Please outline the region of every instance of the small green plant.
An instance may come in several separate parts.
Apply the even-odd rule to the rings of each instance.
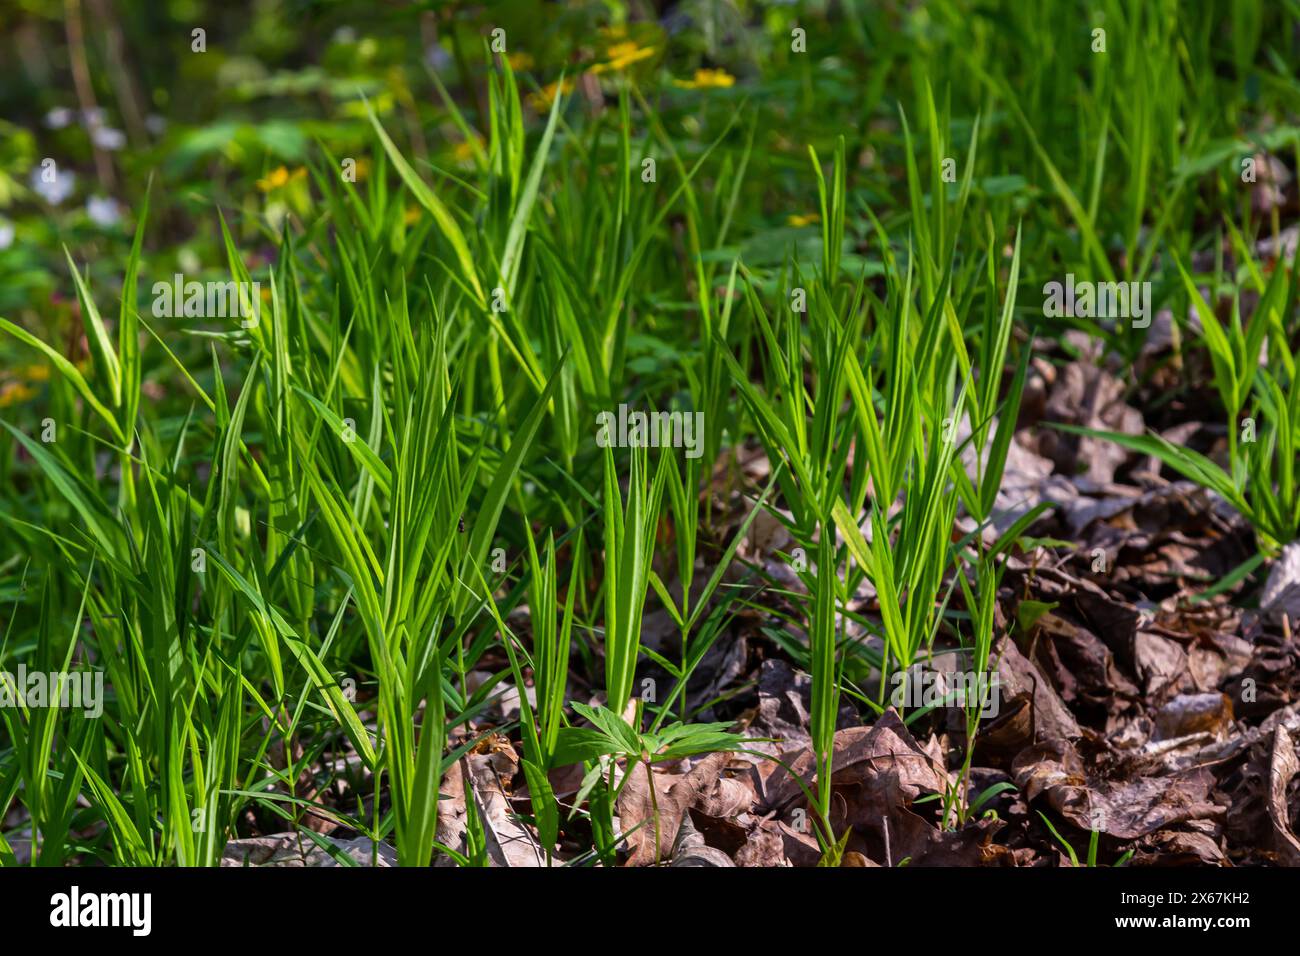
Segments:
[[[1039,815],[1053,836],[1066,852],[1072,866],[1079,868],[1080,864],[1076,852],[1072,846],[1056,829],[1049,818],[1040,811]],[[1085,865],[1088,869],[1098,867],[1097,858],[1100,835],[1100,831],[1095,829],[1090,832],[1089,843]],[[1134,850],[1128,850],[1119,857],[1111,866],[1117,868],[1125,866],[1134,855]]]
[[[1298,289],[1294,254],[1289,270],[1279,263],[1266,282],[1237,231],[1232,227],[1234,246],[1244,263],[1243,269],[1260,298],[1248,326],[1242,323],[1240,291],[1233,291],[1230,322],[1226,328],[1182,264],[1177,264],[1188,298],[1200,321],[1203,342],[1211,360],[1215,387],[1224,409],[1227,441],[1226,467],[1188,447],[1174,443],[1157,434],[1140,436],[1059,426],[1064,429],[1106,438],[1135,452],[1152,455],[1177,472],[1220,495],[1254,527],[1261,552],[1272,555],[1300,534],[1300,493],[1296,480],[1296,457],[1300,444],[1300,382],[1296,382],[1299,356],[1289,345],[1290,332],[1283,317],[1292,314]],[[1261,356],[1266,350],[1269,360],[1261,365]],[[1216,274],[1214,287],[1221,285]]]

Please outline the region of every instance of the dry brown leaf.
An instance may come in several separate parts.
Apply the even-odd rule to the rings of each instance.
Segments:
[[[1287,866],[1300,866],[1300,841],[1292,830],[1287,803],[1287,786],[1300,771],[1300,764],[1292,738],[1284,726],[1278,726],[1274,732],[1269,774],[1268,811],[1272,827],[1275,849],[1280,860]]]
[[[1094,771],[1087,770],[1074,746],[1065,741],[1052,741],[1024,751],[1016,760],[1013,771],[1017,785],[1030,801],[1042,793],[1056,811],[1082,831],[1094,830],[1119,839],[1135,839],[1176,824],[1194,820],[1216,819],[1222,816],[1222,809],[1208,799],[1214,781],[1208,770],[1199,768],[1165,776],[1144,776],[1128,779],[1103,779]]]
[[[1028,725],[1025,729],[1031,735],[1022,742],[1025,746],[1037,740],[1078,738],[1081,734],[1078,723],[1062,701],[1051,683],[1035,664],[1025,657],[1010,637],[1004,636],[996,645],[993,655],[997,663],[997,674],[1002,713],[995,723],[1002,723],[1006,716],[1022,722],[1028,716]],[[1032,704],[1031,713],[1013,718],[1013,712],[1006,712],[1007,704],[1024,698]]]
[[[1090,361],[1074,360],[1058,373],[1046,405],[1045,414],[1048,419],[1095,429],[1116,431],[1136,435],[1143,434],[1144,426],[1142,414],[1125,402],[1126,383]],[[1071,435],[1043,428],[1041,453],[1053,459],[1059,472],[1066,475],[1082,473],[1093,483],[1111,483],[1117,469],[1127,459],[1128,453],[1115,443],[1089,436]]]
[[[832,760],[832,788],[861,788],[872,791],[887,787],[896,788],[899,798],[908,803],[926,793],[942,793],[948,781],[948,774],[941,760],[918,744],[894,710],[890,708],[870,727],[856,727],[838,731],[834,738]],[[766,778],[762,799],[764,808],[779,811],[805,798],[799,780],[810,790],[815,781],[816,759],[810,747],[782,757],[798,781],[783,769],[772,770]]]
[[[730,755],[726,753],[715,753],[702,757],[686,774],[679,776],[658,773],[648,776],[645,764],[638,761],[632,768],[619,796],[617,807],[621,826],[632,852],[627,862],[628,866],[650,865],[666,858],[674,844],[685,813],[706,793],[710,793]],[[673,781],[665,787],[665,776]]]
[[[735,853],[735,864],[740,867],[771,867],[788,865],[786,855],[786,840],[781,831],[779,823],[762,826],[754,830],[749,836],[745,844]],[[820,854],[813,840],[811,863],[805,857],[803,865],[814,866]]]
[[[1233,724],[1233,711],[1231,699],[1226,695],[1218,692],[1203,694],[1183,694],[1175,697],[1162,706],[1155,716],[1155,725],[1158,739],[1167,740],[1200,733],[1208,733],[1213,739],[1226,740]]]
[[[503,760],[509,764],[509,757],[499,748],[483,753],[468,753],[459,762],[467,766],[470,783],[470,792],[483,825],[488,855],[493,865],[509,867],[536,867],[545,865],[545,857],[533,831],[521,822],[512,808],[504,786],[507,780],[497,771]]]
[[[1208,834],[1192,832],[1172,831],[1161,831],[1143,840],[1144,852],[1136,853],[1131,864],[1135,866],[1182,866],[1193,865],[1226,866],[1228,862],[1217,842]]]

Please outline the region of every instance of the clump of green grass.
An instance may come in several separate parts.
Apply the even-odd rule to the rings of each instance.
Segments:
[[[1254,253],[1229,221],[1234,251],[1240,256],[1248,287],[1260,296],[1248,324],[1242,321],[1240,288],[1232,287],[1231,317],[1225,327],[1181,262],[1178,266],[1187,298],[1201,324],[1199,342],[1209,355],[1215,388],[1224,412],[1227,439],[1226,468],[1205,455],[1155,434],[1139,436],[1096,430],[1074,429],[1108,439],[1137,452],[1154,456],[1175,471],[1218,494],[1254,527],[1261,555],[1270,556],[1300,535],[1300,495],[1295,482],[1297,450],[1300,446],[1300,388],[1296,381],[1298,355],[1291,347],[1286,316],[1293,314],[1298,282],[1294,254],[1289,268],[1280,262],[1266,281]],[[1214,290],[1225,287],[1220,265],[1210,283]]]

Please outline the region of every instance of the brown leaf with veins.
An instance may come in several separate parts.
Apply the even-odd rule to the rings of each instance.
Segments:
[[[508,756],[498,747],[482,754],[471,753],[462,758],[461,763],[467,764],[470,781],[470,796],[474,799],[483,827],[489,857],[494,865],[509,867],[536,867],[545,865],[544,855],[532,830],[522,823],[513,809],[504,788],[509,782],[500,772],[503,761],[508,765]],[[511,747],[508,754],[514,755]]]
[[[999,716],[986,729],[984,743],[1004,759],[1037,741],[1078,738],[1082,732],[1077,722],[1060,698],[1050,681],[1034,663],[1025,657],[1010,636],[1004,636],[995,647],[992,658],[997,661],[997,677],[999,692]]]
[[[1207,834],[1193,832],[1171,831],[1161,831],[1143,840],[1149,852],[1139,853],[1133,858],[1132,866],[1181,866],[1194,865],[1227,866],[1228,862],[1217,842]]]
[[[1085,832],[1095,830],[1120,840],[1135,839],[1176,824],[1188,821],[1222,818],[1223,809],[1208,799],[1214,779],[1206,768],[1197,768],[1166,776],[1146,776],[1123,780],[1103,779],[1095,769],[1086,768],[1076,749],[1067,741],[1051,741],[1025,751],[1016,759],[1013,770],[1016,783],[1030,800],[1044,794],[1050,805],[1071,823]]]
[[[674,845],[684,816],[706,793],[712,795],[713,787],[730,757],[727,752],[709,754],[694,764],[686,774],[676,777],[670,786],[664,787],[662,778],[651,783],[644,762],[636,762],[619,796],[617,805],[621,828],[632,851],[626,865],[631,866],[651,865],[666,858]],[[660,778],[671,775],[655,773],[653,777]]]
[[[877,790],[883,787],[896,787],[900,797],[908,803],[926,793],[942,793],[949,777],[941,759],[918,744],[894,710],[890,707],[871,728],[857,727],[838,731],[834,738],[832,757],[832,788],[850,787]],[[799,784],[785,769],[778,768],[767,773],[761,799],[764,808],[780,811],[795,802],[806,798]],[[802,784],[812,790],[816,775],[816,759],[811,748],[806,748],[783,760]]]
[[[1287,786],[1300,771],[1300,764],[1292,738],[1284,726],[1279,726],[1274,730],[1273,745],[1269,776],[1268,811],[1272,826],[1274,847],[1281,862],[1288,866],[1300,866],[1300,843],[1291,827],[1287,802]]]

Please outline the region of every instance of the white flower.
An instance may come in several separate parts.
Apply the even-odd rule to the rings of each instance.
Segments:
[[[8,249],[12,245],[15,235],[15,229],[12,223],[8,220],[0,219],[0,250]]]
[[[91,139],[95,146],[99,148],[114,151],[121,149],[126,144],[126,137],[122,131],[111,127],[96,126],[91,129]]]
[[[87,201],[86,210],[88,216],[93,222],[102,227],[110,227],[118,223],[121,218],[120,208],[116,200],[110,197],[91,196]]]
[[[70,171],[58,171],[52,181],[46,181],[43,167],[38,167],[33,169],[30,179],[32,189],[48,203],[52,205],[59,205],[72,194],[75,184],[75,174]]]
[[[73,113],[71,109],[66,107],[58,107],[49,111],[45,116],[44,121],[47,127],[51,129],[61,129],[67,127],[72,121]]]

